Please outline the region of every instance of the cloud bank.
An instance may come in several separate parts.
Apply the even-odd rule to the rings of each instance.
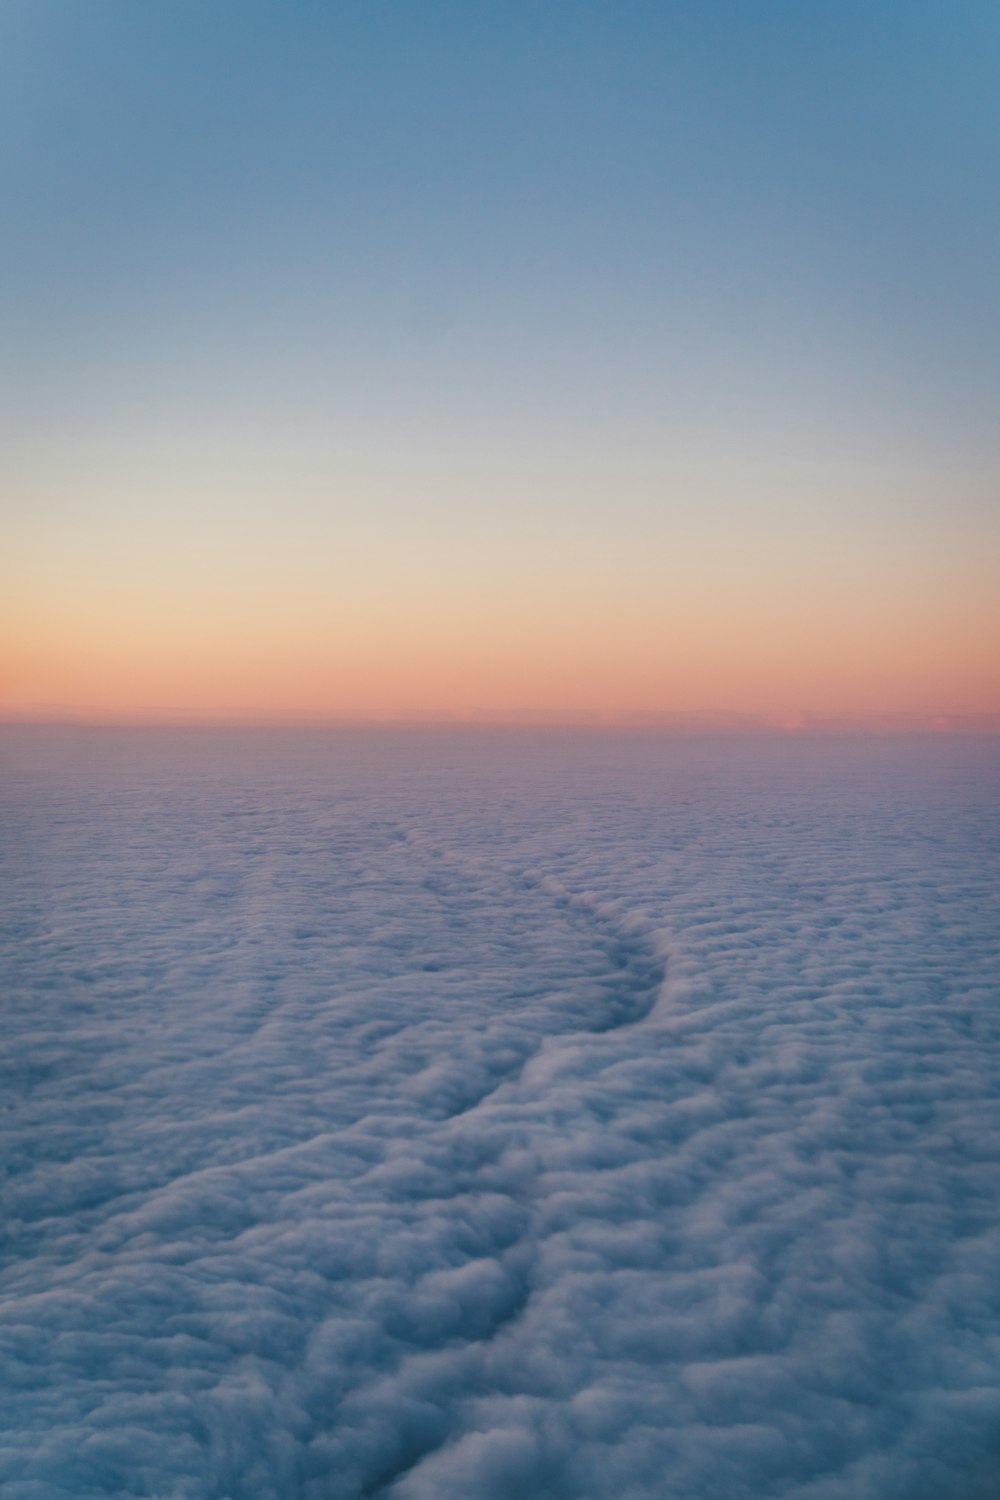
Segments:
[[[492,1500],[512,1496],[630,1500],[987,1500],[1000,1469],[1000,1150],[997,774],[988,743],[960,740],[817,743],[344,735],[96,734],[6,734],[3,1153],[6,1174],[0,1290],[0,1373],[7,1396],[0,1474],[11,1500],[151,1496],[183,1500]]]

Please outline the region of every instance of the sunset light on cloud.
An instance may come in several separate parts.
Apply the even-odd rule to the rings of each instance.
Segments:
[[[992,724],[1000,710],[998,365],[997,18],[990,6],[733,7],[631,6],[103,6],[101,16],[48,0],[6,7],[3,22],[6,267],[3,617],[0,712],[6,718],[510,719],[611,722],[752,721]]]

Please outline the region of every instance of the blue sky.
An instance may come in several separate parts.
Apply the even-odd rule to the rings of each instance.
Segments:
[[[22,588],[65,595],[67,565],[39,573],[55,533],[108,558],[112,576],[168,532],[181,555],[241,534],[266,551],[280,531],[336,543],[367,531],[371,547],[445,542],[425,566],[443,581],[481,568],[478,552],[456,559],[448,550],[461,533],[538,556],[545,544],[665,552],[697,531],[706,545],[744,531],[770,549],[782,577],[803,577],[831,544],[857,557],[966,547],[971,564],[994,540],[1000,300],[997,296],[1000,15],[991,4],[123,4],[41,4],[3,7],[3,176],[10,221],[1,258],[6,334],[3,387],[14,430],[1,478],[24,553]],[[909,580],[912,595],[928,590],[923,561]]]

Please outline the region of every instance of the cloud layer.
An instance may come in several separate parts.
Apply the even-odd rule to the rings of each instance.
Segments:
[[[1000,1467],[1000,1137],[996,767],[988,741],[765,742],[526,737],[20,733],[4,736],[6,859],[3,1163],[7,1166],[0,1287],[0,1373],[8,1395],[0,1474],[11,1500],[147,1495],[182,1500],[492,1500],[510,1496],[630,1500],[987,1500]]]

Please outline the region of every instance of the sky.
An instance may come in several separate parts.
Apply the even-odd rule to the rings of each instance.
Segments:
[[[989,723],[1000,713],[1000,446],[995,415],[1000,399],[1000,12],[989,0],[610,4],[446,3],[149,3],[5,0],[0,12],[0,170],[7,222],[0,250],[2,505],[0,716],[685,721]]]

